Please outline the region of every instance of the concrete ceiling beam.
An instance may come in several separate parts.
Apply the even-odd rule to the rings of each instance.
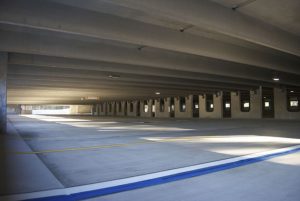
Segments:
[[[0,33],[0,50],[4,50],[10,52],[24,53],[62,57],[100,61],[114,62],[128,64],[155,67],[173,70],[182,70],[192,72],[204,73],[225,76],[249,79],[257,77],[257,71],[253,70],[252,66],[245,65],[206,58],[198,56],[167,51],[149,48],[141,51],[135,49],[116,46],[99,43],[90,43],[58,37],[49,37],[42,35],[37,35],[29,33],[22,33],[2,30]],[[298,68],[296,72],[300,73]],[[273,77],[270,73],[270,79]]]
[[[221,41],[215,40],[177,31],[154,25],[147,24],[140,22],[111,15],[93,12],[77,8],[64,6],[59,4],[48,2],[42,2],[34,0],[5,0],[0,8],[0,23],[13,25],[17,26],[35,28],[41,30],[49,30],[61,33],[69,33],[84,37],[92,37],[101,39],[117,41],[127,43],[131,43],[140,46],[152,47],[192,54],[199,55],[229,61],[267,68],[275,70],[281,70],[284,65],[284,70],[291,72],[300,64],[300,59],[295,57],[286,57],[284,54],[280,56],[275,55],[248,48],[244,48]],[[55,15],[52,14],[55,9]]]
[[[199,1],[197,0],[188,0],[184,1],[180,0],[150,0],[102,0],[105,2],[114,3],[122,6],[136,9],[148,13],[154,13],[158,15],[166,17],[170,19],[186,22],[188,22],[192,25],[199,27],[203,27],[209,30],[231,36],[264,46],[295,55],[300,56],[300,38],[297,36],[289,33],[271,25],[240,13],[224,7],[216,3],[206,0]],[[90,0],[89,1],[94,2],[94,0]],[[68,1],[70,5],[70,1]]]

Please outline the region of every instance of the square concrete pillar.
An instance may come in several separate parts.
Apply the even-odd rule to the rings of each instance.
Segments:
[[[161,99],[156,99],[155,102],[155,117],[162,118],[170,118],[170,98],[163,98]],[[161,108],[161,104],[160,100],[164,101],[163,102],[163,106],[162,107],[164,108]]]
[[[140,101],[140,105],[141,117],[152,117],[152,99],[148,100]],[[146,108],[146,112],[145,110]]]
[[[125,111],[128,109],[124,107],[126,106],[125,105],[126,101],[118,101],[120,102],[116,102],[116,116],[125,116]]]
[[[217,95],[215,94],[213,94],[213,108],[211,112],[207,110],[207,106],[206,95],[200,95],[199,98],[199,107],[200,111],[199,114],[199,118],[208,118],[217,119],[221,119],[223,115],[222,114],[223,107],[222,106],[222,93],[221,93]]]
[[[262,117],[262,90],[260,89],[255,90],[257,91],[250,91],[250,110],[249,112],[245,112],[241,111],[241,104],[240,97],[240,93],[235,92],[231,92],[231,117],[239,119],[239,118],[248,119],[261,119]]]
[[[4,134],[6,133],[7,119],[7,73],[8,57],[7,53],[1,52],[0,53],[0,134]]]
[[[127,101],[127,116],[133,117],[137,117],[137,101]]]
[[[288,106],[287,93],[286,89],[274,88],[274,110],[275,118],[278,119],[300,119],[300,112],[298,111],[292,112],[288,111],[287,106]]]
[[[185,109],[183,112],[180,108],[180,97],[176,97],[174,101],[175,103],[175,118],[191,118],[193,117],[193,113],[192,109],[193,105],[193,100],[192,95],[190,95],[186,97],[182,97],[185,99]]]

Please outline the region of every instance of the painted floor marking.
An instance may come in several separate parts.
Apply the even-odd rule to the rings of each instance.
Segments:
[[[59,149],[42,150],[36,151],[10,151],[7,153],[12,154],[19,154],[23,155],[28,154],[37,154],[52,153],[56,153],[70,151],[81,151],[88,150],[101,149],[119,147],[125,147],[142,144],[149,144],[165,142],[177,142],[175,141],[179,139],[182,140],[189,140],[192,138],[186,137],[182,137],[180,138],[171,138],[161,139],[157,141],[146,140],[142,140],[134,141],[130,143],[124,144],[113,144],[101,145],[82,147],[67,148]]]
[[[175,169],[154,173],[122,179],[105,182],[61,189],[29,193],[12,195],[1,197],[0,198],[6,200],[33,200],[48,201],[53,200],[57,201],[62,200],[79,200],[106,195],[152,186],[185,179],[203,175],[221,171],[238,167],[243,166],[262,161],[268,160],[272,158],[294,153],[295,153],[300,151],[300,145],[295,146],[251,154],[243,156],[227,159],[212,162]]]

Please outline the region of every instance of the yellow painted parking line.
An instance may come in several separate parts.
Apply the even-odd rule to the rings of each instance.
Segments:
[[[152,141],[138,141],[136,142],[125,144],[114,144],[106,145],[92,146],[86,147],[70,148],[58,149],[48,150],[44,150],[28,152],[7,152],[10,154],[37,154],[50,153],[54,153],[70,151],[80,151],[85,150],[102,149],[108,148],[121,147],[126,147],[139,144],[143,144],[156,143]]]
[[[176,138],[172,138],[160,139],[154,141],[148,140],[141,140],[130,143],[124,144],[115,144],[103,145],[95,146],[68,148],[60,149],[44,150],[28,152],[16,151],[7,152],[10,154],[36,154],[51,153],[55,153],[71,151],[80,151],[98,149],[102,149],[118,147],[125,147],[132,146],[140,144],[161,143],[159,142],[173,142],[179,140],[189,140],[192,138],[188,137],[180,137]]]

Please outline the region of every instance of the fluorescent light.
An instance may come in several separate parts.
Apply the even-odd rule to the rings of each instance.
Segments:
[[[280,80],[279,77],[273,77],[273,81],[279,81]]]
[[[160,92],[155,92],[156,95],[160,95]]]
[[[112,79],[120,78],[120,75],[114,75],[112,74],[107,76]]]
[[[294,93],[294,91],[292,90],[289,92]]]

